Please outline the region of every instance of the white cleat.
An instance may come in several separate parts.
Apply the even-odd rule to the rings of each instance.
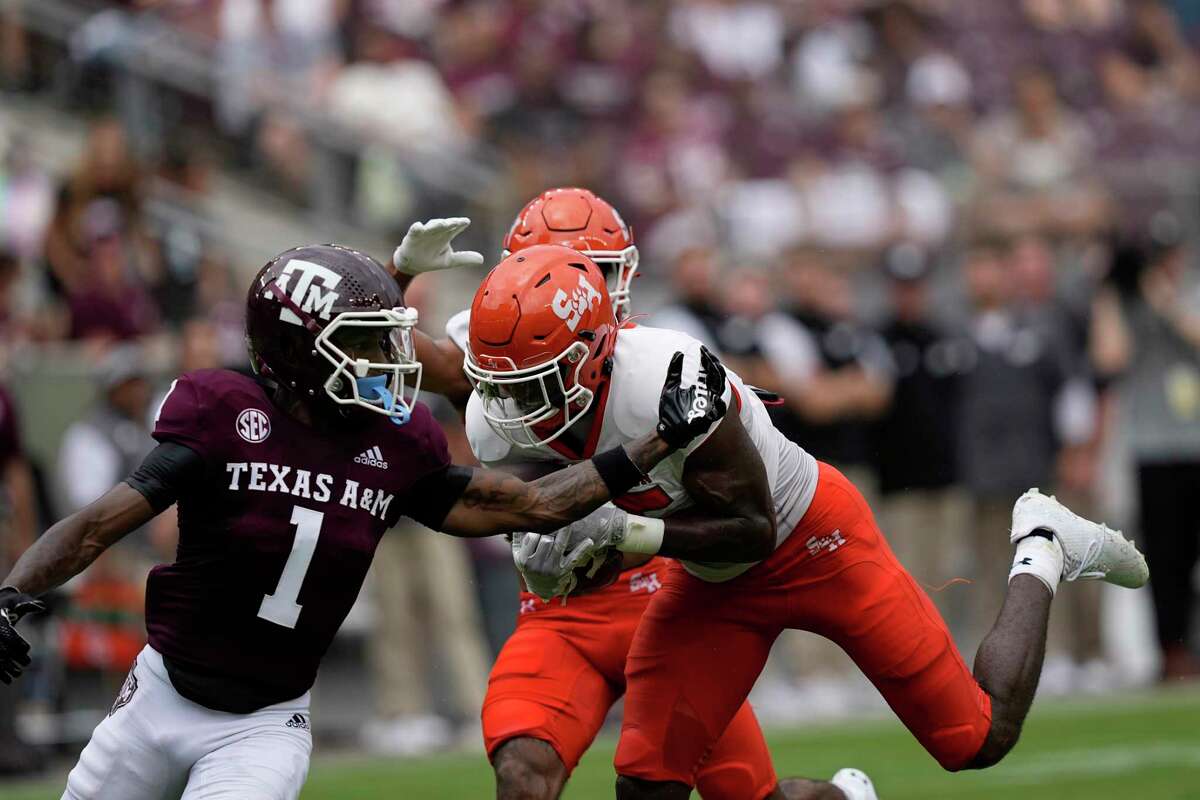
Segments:
[[[872,782],[868,776],[860,770],[852,768],[841,768],[829,782],[841,790],[848,800],[879,800]]]
[[[1127,588],[1139,588],[1147,583],[1149,571],[1144,557],[1133,544],[1118,531],[1079,516],[1058,502],[1055,497],[1043,494],[1035,487],[1022,495],[1014,505],[1010,540],[1014,543],[1039,528],[1049,530],[1062,549],[1064,558],[1062,580],[1099,579]]]

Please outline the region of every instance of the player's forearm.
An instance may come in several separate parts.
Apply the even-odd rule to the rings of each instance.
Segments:
[[[665,519],[660,555],[687,560],[744,563],[761,561],[769,556],[775,548],[776,528],[773,516],[748,513],[724,517],[701,509],[693,509],[675,514]]]
[[[527,529],[536,532],[552,532],[593,511],[612,497],[610,488],[590,459],[567,469],[549,474],[529,484],[532,490],[532,509],[538,517],[537,525]],[[672,448],[653,432],[623,446],[625,452],[643,475],[647,473],[664,458],[672,452]]]
[[[112,544],[151,518],[154,514],[148,502],[135,490],[123,483],[95,502],[53,525],[23,554],[11,572],[0,584],[15,587],[28,594],[36,596],[57,587],[82,571]]]
[[[552,532],[586,515],[611,498],[612,491],[591,459],[528,482],[497,470],[478,470],[458,501],[463,512],[451,511],[445,530],[463,535],[481,536],[512,531]],[[672,452],[672,448],[653,432],[623,446],[630,461],[644,474]]]
[[[9,575],[0,583],[13,586],[29,594],[37,596],[62,584],[91,564],[105,548],[96,546],[94,536],[95,524],[86,508],[57,523],[48,530],[30,547],[24,552]]]
[[[414,331],[414,342],[417,358],[423,364],[422,377],[423,388],[444,396],[457,407],[465,406],[473,389],[463,369],[463,354],[449,339],[437,340],[420,331]]]

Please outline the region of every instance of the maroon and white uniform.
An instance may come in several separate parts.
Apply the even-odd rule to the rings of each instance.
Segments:
[[[275,407],[258,381],[231,371],[206,369],[177,378],[159,410],[153,436],[159,441],[183,445],[201,456],[203,475],[177,498],[180,537],[176,562],[154,568],[147,585],[146,616],[149,638],[108,718],[98,727],[69,779],[64,799],[120,797],[124,800],[171,797],[228,799],[297,798],[307,771],[311,742],[308,695],[322,657],[358,595],[379,540],[402,514],[422,515],[413,482],[445,469],[451,462],[444,435],[425,405],[415,404],[410,420],[400,427],[379,415],[361,414],[357,425],[328,430],[309,428]],[[255,769],[230,770],[232,763],[253,764]]]
[[[175,381],[157,416],[153,438],[184,445],[200,454],[206,466],[202,481],[178,501],[180,539],[176,562],[154,568],[147,585],[146,618],[150,644],[173,666],[217,676],[261,692],[260,705],[296,697],[311,688],[321,659],[358,595],[380,538],[404,513],[413,513],[412,483],[449,465],[450,457],[444,435],[425,405],[417,404],[408,423],[398,427],[382,417],[364,418],[361,426],[322,433],[276,409],[256,380],[227,370],[188,373]]]

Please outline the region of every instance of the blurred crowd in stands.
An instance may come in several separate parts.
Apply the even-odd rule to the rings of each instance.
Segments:
[[[1195,268],[1200,201],[1200,5],[1182,0],[746,0],[507,0],[126,0],[86,20],[68,46],[79,106],[120,112],[92,120],[80,160],[54,173],[34,163],[20,129],[0,144],[0,349],[7,357],[33,344],[75,341],[98,366],[97,404],[63,435],[58,464],[22,460],[13,415],[37,414],[4,398],[0,414],[8,519],[0,568],[48,521],[85,503],[128,472],[146,450],[157,379],[176,370],[245,365],[239,305],[248,265],[213,241],[203,216],[214,173],[245,175],[309,210],[331,173],[313,168],[332,128],[350,138],[348,222],[396,235],[414,219],[491,208],[503,219],[548,186],[585,185],[612,202],[632,224],[643,258],[632,310],[706,340],[749,382],[778,391],[777,425],[815,455],[846,470],[872,498],[895,550],[936,599],[969,658],[998,609],[1010,555],[1006,532],[1012,500],[1029,485],[1055,491],[1076,509],[1134,529],[1150,560],[1162,678],[1200,677],[1192,623],[1200,514],[1191,492],[1200,481],[1200,289]],[[504,552],[409,530],[380,549],[377,589],[377,720],[369,740],[394,753],[418,752],[454,738],[443,715],[469,721],[480,704],[490,656],[511,627],[516,595]],[[120,89],[121,50],[167,26],[184,31],[216,64],[211,94],[148,122],[146,97]],[[60,641],[66,664],[122,672],[139,608],[117,564],[78,587]],[[1120,684],[1101,636],[1100,591],[1065,592],[1055,610],[1045,685],[1051,690]],[[0,6],[0,87],[37,98],[58,80],[45,42],[21,26],[21,0]],[[798,640],[764,682],[761,698],[774,709],[820,707],[801,679],[837,671]],[[467,164],[485,167],[487,197],[426,190],[422,170],[442,170],[451,185]],[[144,565],[171,556],[172,522],[155,522],[129,560]],[[435,642],[450,670],[435,683],[450,699],[437,703],[414,638]],[[439,408],[460,461],[469,460],[453,408]],[[460,603],[445,603],[445,586],[476,586]],[[103,615],[107,640],[86,625]]]

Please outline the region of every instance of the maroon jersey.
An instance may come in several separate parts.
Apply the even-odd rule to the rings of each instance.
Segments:
[[[176,563],[153,568],[147,585],[146,620],[150,644],[181,671],[230,681],[265,705],[300,696],[312,686],[322,657],[359,593],[381,535],[403,514],[415,512],[408,492],[415,481],[450,464],[446,438],[426,407],[417,403],[409,423],[399,427],[383,417],[367,414],[360,427],[337,431],[313,430],[275,407],[264,389],[251,378],[223,369],[190,372],[176,380],[158,412],[153,436],[160,442],[177,442],[199,453],[205,465],[203,478],[177,499],[180,536]]]

